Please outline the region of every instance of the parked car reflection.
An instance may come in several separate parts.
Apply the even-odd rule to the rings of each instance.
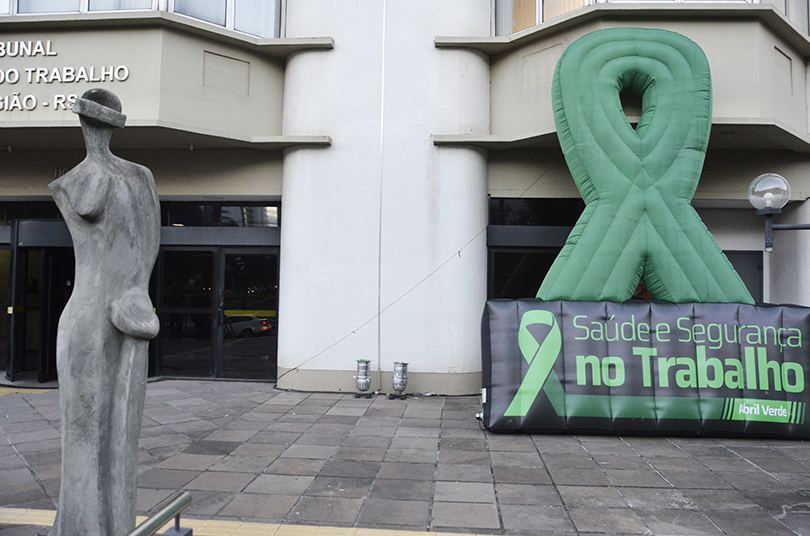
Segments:
[[[238,337],[245,338],[266,333],[272,328],[269,318],[262,318],[254,316],[231,316],[224,319],[224,337],[229,338]]]

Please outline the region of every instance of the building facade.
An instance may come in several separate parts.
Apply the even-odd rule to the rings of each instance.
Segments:
[[[150,373],[175,376],[276,379],[280,388],[353,392],[357,359],[371,361],[372,390],[390,391],[393,362],[408,362],[408,393],[471,394],[481,388],[481,314],[487,298],[532,297],[583,207],[557,142],[551,106],[551,82],[556,62],[569,43],[598,28],[625,26],[668,29],[689,37],[705,50],[713,74],[713,128],[703,174],[693,204],[758,301],[810,305],[810,238],[805,231],[777,233],[774,252],[763,254],[763,223],[746,201],[748,184],[767,171],[784,175],[792,184],[792,200],[778,222],[810,222],[810,121],[808,117],[808,13],[806,0],[703,2],[591,2],[587,0],[275,0],[0,0],[0,290],[8,306],[8,329],[3,335],[6,378],[52,378],[56,321],[70,291],[73,258],[69,238],[48,195],[47,184],[83,159],[83,142],[70,103],[86,89],[103,86],[120,96],[128,126],[112,138],[115,153],[152,168],[163,207],[162,247],[151,288],[163,330],[152,346]],[[631,125],[641,112],[638,95],[620,96]]]

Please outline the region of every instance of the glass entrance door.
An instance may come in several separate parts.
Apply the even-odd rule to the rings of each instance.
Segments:
[[[257,253],[248,251],[238,252],[223,252],[223,287],[221,315],[222,349],[222,376],[229,378],[276,379],[278,285],[278,254],[270,252]]]
[[[278,278],[278,250],[273,248],[255,248],[237,249],[213,247],[189,249],[163,249],[159,263],[158,315],[162,321],[158,344],[158,373],[166,376],[271,379],[276,377]]]

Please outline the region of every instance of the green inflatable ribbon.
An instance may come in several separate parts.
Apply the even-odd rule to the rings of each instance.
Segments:
[[[553,81],[552,97],[559,140],[572,176],[587,206],[536,295],[544,300],[608,301],[623,302],[630,298],[642,278],[654,299],[678,303],[711,302],[753,303],[752,296],[690,204],[698,183],[708,142],[711,120],[711,79],[707,59],[698,45],[680,34],[661,30],[618,28],[592,32],[570,45],[558,62]],[[642,115],[635,130],[623,113],[619,95],[626,90],[642,97]]]

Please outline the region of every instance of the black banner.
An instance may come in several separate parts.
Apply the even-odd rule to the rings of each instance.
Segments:
[[[810,423],[806,422],[810,352],[810,308],[791,306],[758,306],[739,304],[678,304],[636,301],[623,303],[525,300],[492,300],[487,303],[482,329],[483,351],[484,426],[494,432],[629,434],[810,437]]]

